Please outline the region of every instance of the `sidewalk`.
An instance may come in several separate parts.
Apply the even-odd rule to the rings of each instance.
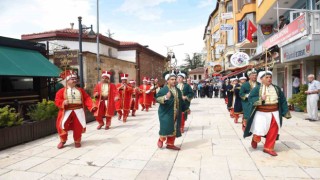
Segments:
[[[39,140],[5,150],[0,151],[0,180],[15,179],[46,179],[94,179],[119,179],[123,180],[132,179],[160,180],[165,179],[175,180],[182,179],[238,179],[253,180],[264,179],[268,180],[279,179],[320,179],[320,122],[311,122],[301,119],[305,114],[292,112],[294,118],[287,120],[285,118],[281,131],[280,140],[276,144],[275,148],[278,153],[276,158],[262,152],[263,143],[260,143],[257,150],[253,150],[250,145],[251,138],[243,139],[242,135],[241,124],[234,124],[227,111],[223,99],[194,99],[191,106],[192,112],[186,124],[187,131],[175,143],[183,148],[180,152],[164,149],[158,149],[157,145],[159,125],[157,114],[157,108],[152,108],[150,112],[137,112],[137,117],[130,117],[125,125],[113,118],[111,130],[96,130],[97,123],[88,123],[87,132],[83,136],[82,147],[75,149],[72,139],[72,131],[69,135],[69,140],[66,147],[60,150],[55,147],[59,142],[57,134]]]

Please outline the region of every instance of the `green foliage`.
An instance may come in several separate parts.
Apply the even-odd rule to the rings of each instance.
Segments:
[[[202,54],[198,53],[194,53],[192,59],[189,54],[186,54],[186,58],[184,60],[185,63],[180,67],[180,69],[186,72],[188,72],[190,68],[191,70],[199,67],[204,67],[205,62],[202,58]]]
[[[300,89],[300,92],[296,94],[293,95],[291,99],[290,97],[288,100],[289,104],[293,105],[297,107],[302,110],[305,110],[306,108],[306,102],[307,96],[304,92],[308,89],[308,86],[306,85],[301,85],[299,89]]]
[[[19,113],[17,113],[15,109],[10,107],[9,105],[6,106],[0,109],[0,127],[9,127],[17,125],[21,125],[23,121],[23,118],[21,118]]]
[[[42,102],[39,102],[35,105],[29,107],[27,115],[32,119],[30,120],[41,121],[51,119],[57,116],[58,110],[58,109],[55,105],[53,101],[48,101],[45,99],[43,99]]]

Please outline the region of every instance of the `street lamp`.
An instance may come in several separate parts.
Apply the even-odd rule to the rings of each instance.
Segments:
[[[92,24],[90,27],[84,27],[82,24],[82,17],[80,16],[78,17],[79,27],[79,69],[80,83],[80,87],[82,88],[84,87],[83,72],[83,64],[82,47],[82,38],[83,30],[90,29],[91,29],[89,33],[86,35],[90,38],[95,38],[96,34],[94,32],[92,28]]]

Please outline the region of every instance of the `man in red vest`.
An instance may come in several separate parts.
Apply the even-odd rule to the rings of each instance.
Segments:
[[[92,101],[90,96],[86,93],[84,89],[76,87],[77,81],[77,77],[76,73],[70,70],[66,71],[61,73],[60,76],[61,78],[66,80],[66,86],[60,89],[56,94],[55,100],[55,104],[59,109],[56,125],[57,130],[60,137],[60,142],[57,147],[59,149],[63,148],[67,140],[69,130],[73,130],[73,138],[75,143],[75,147],[77,148],[81,147],[81,141],[82,133],[84,133],[86,129],[85,108],[86,106],[92,113],[98,109],[94,105]]]
[[[146,78],[145,76],[143,79],[143,83],[144,84],[140,85],[139,90],[140,88],[140,93],[139,102],[142,107],[142,111],[144,111],[146,108],[147,113],[151,105],[152,101],[151,96],[149,95],[151,91],[150,88],[151,86],[147,84],[148,80],[147,76]]]
[[[129,74],[120,74],[121,78],[121,83],[117,84],[117,86],[116,86],[118,91],[119,99],[120,100],[116,101],[116,110],[118,114],[118,120],[122,120],[121,119],[123,115],[123,122],[125,123],[129,114],[130,108],[131,97],[133,92],[133,88],[127,83],[128,75]]]
[[[93,95],[95,99],[95,103],[98,108],[94,115],[96,120],[99,124],[97,128],[98,130],[102,128],[103,125],[104,127],[104,118],[106,121],[106,125],[105,129],[107,130],[110,129],[112,116],[114,116],[115,110],[115,102],[118,98],[116,86],[112,83],[110,83],[110,80],[111,72],[103,71],[101,77],[101,82],[100,82],[95,86],[94,90]]]

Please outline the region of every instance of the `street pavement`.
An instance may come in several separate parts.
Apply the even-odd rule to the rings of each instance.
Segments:
[[[157,147],[159,124],[157,114],[157,107],[153,107],[150,112],[137,112],[137,116],[128,118],[128,122],[124,124],[113,117],[111,130],[96,130],[97,122],[89,123],[87,127],[87,132],[83,135],[82,148],[74,148],[71,131],[66,147],[60,150],[55,147],[59,141],[57,134],[8,149],[0,151],[0,180],[14,179],[21,180],[43,179],[47,180],[54,179],[94,179],[116,179],[125,180],[135,179],[158,180],[167,179],[171,180],[188,179],[236,179],[255,180],[264,179],[269,180],[292,179],[320,179],[320,122],[310,122],[303,119],[307,114],[292,112],[293,118],[288,120],[285,119],[281,130],[280,141],[276,142],[275,150],[279,153],[276,158],[262,152],[263,143],[259,144],[258,149],[254,150],[250,147],[251,138],[242,139],[241,123],[234,124],[227,111],[223,99],[193,99],[191,107],[192,112],[186,124],[186,132],[176,140],[176,145],[181,146],[180,152]]]

